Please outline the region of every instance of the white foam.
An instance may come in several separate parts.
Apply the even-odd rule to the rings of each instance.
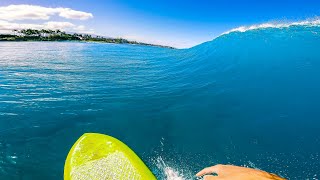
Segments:
[[[166,167],[164,170],[164,172],[166,176],[167,180],[185,180],[184,178],[179,175],[179,173],[172,168],[170,167]]]
[[[247,26],[243,26],[229,30],[229,31],[222,33],[222,35],[231,33],[232,32],[244,32],[252,30],[260,29],[273,28],[287,28],[293,26],[320,26],[320,17],[315,18],[310,20],[307,20],[295,22],[290,22],[284,23],[282,22],[266,23],[255,25]]]
[[[185,180],[186,178],[180,173],[175,169],[171,167],[166,164],[161,156],[159,157],[157,157],[156,162],[156,166],[162,171],[163,171],[164,176],[166,177],[163,177],[167,180]]]

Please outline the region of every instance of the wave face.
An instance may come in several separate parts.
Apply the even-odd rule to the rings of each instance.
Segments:
[[[1,54],[0,67],[0,146],[2,150],[0,158],[0,174],[7,179],[55,179],[62,178],[64,161],[70,147],[80,135],[86,132],[96,132],[108,134],[122,140],[138,153],[160,179],[192,179],[194,174],[202,168],[219,163],[228,163],[262,169],[292,179],[317,179],[319,175],[320,161],[319,153],[320,145],[320,105],[320,27],[300,24],[278,28],[270,27],[253,29],[242,32],[237,31],[222,35],[214,40],[186,50],[175,50],[141,46],[83,43],[0,43]]]

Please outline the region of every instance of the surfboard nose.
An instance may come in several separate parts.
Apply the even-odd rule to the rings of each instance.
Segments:
[[[126,180],[139,180],[145,179],[152,180],[156,179],[155,177],[149,169],[143,162],[129,147],[119,140],[115,138],[103,134],[91,133],[86,133],[79,138],[70,150],[65,163],[64,174],[64,180],[86,180],[90,179],[95,180],[109,179]]]

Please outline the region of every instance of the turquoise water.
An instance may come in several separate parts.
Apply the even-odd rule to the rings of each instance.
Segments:
[[[189,49],[179,50],[143,46],[66,42],[0,42],[0,179],[62,179],[64,162],[66,156],[73,143],[85,132],[96,132],[111,135],[120,139],[137,152],[159,178],[165,178],[165,169],[169,167],[186,179],[190,179],[201,168],[219,163],[229,163],[257,168],[276,173],[291,179],[318,179],[320,166],[319,152],[320,148],[320,92],[320,28],[316,26],[292,26],[288,28],[273,28],[259,29],[243,32],[233,32],[219,37],[214,40]]]

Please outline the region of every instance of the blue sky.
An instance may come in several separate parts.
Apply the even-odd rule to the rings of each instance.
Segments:
[[[213,0],[194,0],[192,1],[170,0],[77,0],[0,0],[0,16],[1,14],[1,7],[6,7],[10,5],[22,5],[20,4],[35,5],[50,8],[69,8],[73,10],[79,11],[76,15],[72,12],[67,10],[53,10],[48,19],[42,18],[36,19],[20,18],[14,18],[10,16],[4,16],[0,17],[0,23],[2,22],[4,26],[13,26],[25,27],[18,24],[41,24],[45,27],[66,27],[65,29],[71,31],[79,31],[114,37],[122,37],[135,40],[184,48],[193,46],[200,43],[211,40],[222,33],[236,27],[275,21],[299,21],[320,16],[320,1],[313,0],[269,1],[238,0],[240,1],[224,0],[215,1]],[[88,13],[92,15],[79,13],[80,12]],[[24,8],[20,11],[24,11],[28,8]],[[8,13],[7,9],[2,13]],[[18,10],[8,12],[14,13]],[[30,12],[35,12],[31,8]],[[80,15],[85,15],[81,19]],[[60,15],[64,13],[68,15]]]

